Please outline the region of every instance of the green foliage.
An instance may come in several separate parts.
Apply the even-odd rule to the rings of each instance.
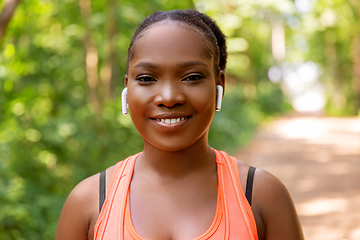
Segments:
[[[297,16],[302,22],[298,29],[288,31],[289,35],[296,36],[290,44],[289,48],[304,60],[310,60],[317,63],[323,71],[319,79],[324,86],[326,94],[326,100],[325,112],[330,115],[342,116],[347,115],[357,115],[360,108],[360,75],[358,71],[360,68],[360,62],[359,58],[360,54],[360,26],[359,22],[360,10],[360,5],[358,1],[348,0],[329,1],[327,0],[319,0],[314,3],[312,11],[301,14]],[[299,46],[298,38],[305,38],[304,48]]]
[[[78,2],[74,0],[34,0],[20,3],[1,43],[0,60],[0,199],[1,206],[0,217],[0,239],[53,239],[59,214],[66,197],[74,186],[83,179],[112,165],[118,161],[142,149],[142,140],[133,125],[129,116],[121,115],[120,98],[105,98],[100,84],[99,92],[102,102],[101,111],[97,111],[89,102],[89,88],[87,82],[84,41],[87,29],[84,23],[87,23],[98,53],[98,75],[100,75],[109,55],[109,19],[112,13],[115,18],[115,68],[113,72],[115,81],[112,89],[116,97],[121,93],[126,68],[127,48],[135,28],[143,18],[156,10],[163,10],[193,7],[193,1],[157,0],[145,1],[139,0],[114,2],[110,1],[92,1],[92,13],[86,21],[82,17]],[[211,146],[229,151],[248,142],[257,125],[265,118],[287,110],[283,95],[279,85],[273,84],[267,79],[267,69],[273,64],[271,56],[269,39],[271,26],[256,15],[266,10],[258,6],[246,5],[235,8],[235,12],[228,11],[209,1],[210,5],[204,11],[215,18],[226,32],[231,43],[225,96],[222,111],[217,113],[210,130],[209,141]],[[275,15],[279,9],[270,9]]]

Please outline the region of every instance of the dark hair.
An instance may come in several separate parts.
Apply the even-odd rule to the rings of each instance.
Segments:
[[[141,33],[148,29],[151,25],[164,21],[169,20],[181,22],[193,27],[201,32],[207,40],[208,42],[206,49],[209,54],[214,57],[214,68],[217,73],[220,70],[224,70],[226,66],[227,59],[226,38],[225,36],[216,23],[216,22],[206,15],[195,10],[174,10],[165,12],[161,11],[154,12],[154,13],[144,19],[142,23],[138,26],[132,39],[128,49],[127,68],[128,69],[130,61],[134,54],[134,50],[133,50],[135,42],[142,37]]]

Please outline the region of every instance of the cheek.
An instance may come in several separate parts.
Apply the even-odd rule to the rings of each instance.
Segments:
[[[130,116],[132,120],[133,123],[140,133],[141,132],[142,132],[141,128],[142,128],[146,115],[149,105],[149,92],[145,91],[140,90],[142,89],[136,88],[132,88],[129,85],[128,90],[128,104]]]
[[[146,106],[149,102],[149,99],[151,99],[151,91],[146,91],[146,89],[144,88],[140,88],[132,87],[131,85],[129,86],[128,87],[128,96],[127,98],[130,111],[130,113],[133,112],[142,112],[145,110]]]
[[[188,99],[191,99],[191,102],[194,107],[200,111],[202,111],[206,110],[210,112],[210,115],[214,110],[215,112],[215,101],[216,95],[215,88],[212,86],[202,86],[201,89],[189,89],[188,92]]]

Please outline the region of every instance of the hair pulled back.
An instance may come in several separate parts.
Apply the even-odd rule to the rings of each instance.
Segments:
[[[134,46],[137,40],[141,38],[143,32],[153,25],[160,22],[168,20],[177,21],[188,25],[195,28],[196,30],[200,31],[208,42],[210,49],[209,49],[212,54],[214,58],[214,66],[216,73],[220,70],[224,70],[226,66],[227,58],[226,37],[220,29],[218,25],[208,16],[195,10],[174,10],[165,12],[161,11],[157,11],[145,18],[141,24],[137,28],[129,46],[128,50],[127,69],[129,66],[129,62],[134,54]]]

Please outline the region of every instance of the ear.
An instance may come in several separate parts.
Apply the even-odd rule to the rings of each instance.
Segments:
[[[216,85],[221,85],[223,88],[223,94],[224,96],[225,88],[225,74],[223,70],[219,70],[219,72],[217,76],[216,83]]]
[[[125,83],[125,87],[127,87],[128,81],[128,75],[126,74],[124,78],[125,78],[125,82],[123,83]]]

